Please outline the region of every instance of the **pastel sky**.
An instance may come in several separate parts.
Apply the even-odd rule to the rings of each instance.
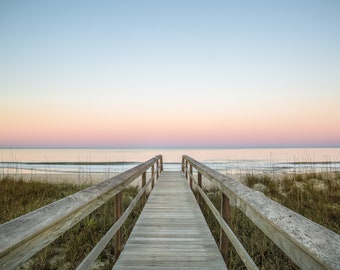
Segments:
[[[261,0],[219,1],[177,0],[71,1],[1,0],[0,8],[0,147],[76,147],[223,146],[227,147],[286,146],[340,146],[340,0]]]

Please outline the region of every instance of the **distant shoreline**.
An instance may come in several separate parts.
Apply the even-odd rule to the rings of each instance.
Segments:
[[[143,162],[131,161],[126,161],[104,162],[68,162],[64,161],[58,162],[60,161],[52,162],[29,162],[7,161],[0,161],[0,165],[3,164],[11,164],[15,165],[16,164],[21,165],[19,164],[26,165],[137,165],[142,163]],[[340,161],[294,161],[292,162],[277,162],[275,163],[282,164],[293,164],[297,165],[302,164],[300,165],[308,164],[312,165],[323,164],[340,164]],[[164,164],[176,164],[181,164],[181,162],[164,162]],[[225,162],[206,162],[209,163],[227,163]]]
[[[26,165],[135,165],[133,164],[137,165],[141,163],[142,162],[131,161],[133,162],[128,161],[128,162],[123,161],[107,162],[68,162],[64,161],[60,162],[59,161],[53,162],[18,162],[14,161],[4,162],[0,161],[0,164],[16,164],[21,165],[19,164]]]
[[[29,150],[35,149],[42,150],[54,149],[59,150],[83,150],[81,149],[88,150],[131,150],[138,149],[136,150],[161,149],[165,149],[169,150],[174,149],[227,149],[225,150],[232,149],[302,149],[300,148],[309,149],[316,149],[339,148],[340,150],[340,145],[334,144],[336,145],[289,145],[285,146],[273,145],[236,146],[130,146],[104,147],[96,146],[90,147],[92,146],[77,146],[73,147],[71,146],[67,147],[61,146],[60,147],[56,146],[0,146],[0,151],[1,149],[8,150],[22,150],[20,149]]]

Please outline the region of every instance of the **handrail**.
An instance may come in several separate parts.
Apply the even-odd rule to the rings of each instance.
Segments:
[[[222,218],[222,217],[202,189],[202,188],[197,185],[197,189],[201,196],[211,210],[221,227],[228,237],[230,241],[239,255],[241,259],[244,263],[248,270],[249,269],[258,269],[256,265],[241,243],[228,225]]]
[[[20,217],[0,225],[0,269],[14,269],[34,255],[80,221],[107,201],[115,196],[117,197],[125,187],[142,175],[142,186],[145,187],[145,178],[146,172],[151,166],[152,170],[150,180],[153,184],[155,179],[159,174],[163,167],[161,154],[151,159],[107,180],[78,192]],[[156,173],[154,169],[156,163]]]
[[[130,204],[125,211],[121,216],[100,240],[83,261],[78,265],[77,270],[83,270],[87,269],[92,265],[99,255],[104,249],[109,242],[116,233],[126,220],[142,196],[146,191],[146,190],[150,184],[154,179],[154,176],[151,176],[151,177],[146,184],[139,192],[134,199]]]
[[[235,205],[285,253],[294,262],[303,269],[340,269],[340,236],[328,229],[283,206],[260,193],[249,188],[239,182],[216,171],[202,164],[190,157],[184,155],[182,158],[182,169],[189,180],[192,186],[194,181],[196,186],[201,187],[201,178],[203,176],[212,183]],[[198,175],[198,183],[196,183],[192,172],[192,168],[196,168]],[[228,226],[224,219],[223,215],[219,215],[218,221]]]

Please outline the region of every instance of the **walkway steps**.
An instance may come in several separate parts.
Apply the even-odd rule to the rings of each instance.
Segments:
[[[187,269],[226,269],[223,259],[213,238],[194,196],[187,183],[187,181],[181,172],[170,172],[164,171],[161,175],[146,204],[120,256],[113,269]]]

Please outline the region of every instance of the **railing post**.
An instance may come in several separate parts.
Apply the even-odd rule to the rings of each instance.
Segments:
[[[143,189],[146,184],[146,173],[145,171],[142,175],[142,187]],[[142,204],[145,205],[146,201],[146,191],[145,191],[142,197]]]
[[[184,174],[184,165],[185,161],[184,156],[182,156],[182,171]]]
[[[123,212],[122,199],[122,191],[119,192],[119,193],[115,195],[114,200],[114,220],[117,221],[121,216]],[[114,239],[114,250],[115,260],[117,261],[118,258],[122,250],[122,229],[120,228],[116,233]]]
[[[159,176],[159,161],[157,158],[156,165],[156,172],[157,178],[156,176],[157,180]]]
[[[202,175],[199,171],[198,174],[198,180],[197,178],[198,182],[198,185],[201,189],[202,187]],[[197,200],[200,206],[201,204],[202,206],[202,197],[201,197],[199,192],[197,192]]]
[[[222,218],[226,221],[227,224],[229,224],[230,216],[230,208],[229,199],[222,191],[221,198],[221,214]],[[227,260],[228,252],[229,246],[228,248],[229,243],[228,239],[222,228],[220,230],[220,250],[223,258],[226,264],[227,264]]]
[[[154,163],[151,168],[152,168],[151,173],[152,180],[151,187],[153,190],[154,186],[154,182],[155,184],[154,177]]]
[[[163,169],[163,158],[161,155],[160,160],[160,170],[162,173]]]
[[[188,160],[185,160],[185,174],[187,180],[188,178]]]
[[[189,179],[190,187],[192,190],[193,188],[193,178],[192,180],[193,168],[191,163],[190,165],[190,172],[189,176],[190,180]]]

